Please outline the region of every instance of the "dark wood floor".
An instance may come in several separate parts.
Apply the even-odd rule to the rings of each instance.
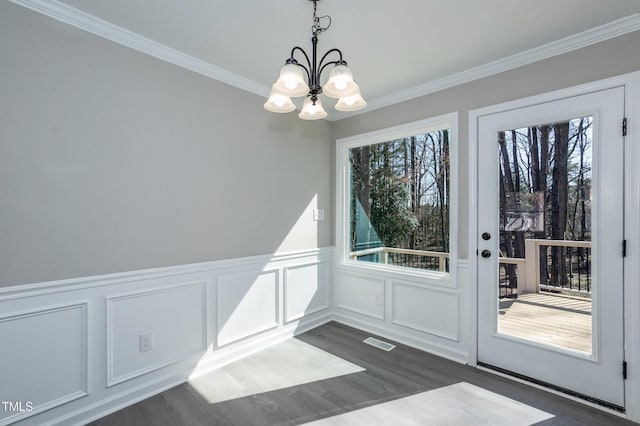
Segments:
[[[93,426],[157,425],[295,425],[313,422],[320,425],[454,425],[475,424],[498,425],[630,425],[635,424],[621,418],[547,392],[398,344],[390,353],[361,343],[370,334],[336,323],[329,323],[265,351],[251,356],[191,382],[178,386],[92,423]]]

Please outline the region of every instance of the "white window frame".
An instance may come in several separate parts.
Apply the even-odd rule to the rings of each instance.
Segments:
[[[456,288],[458,229],[458,113],[454,112],[422,120],[336,140],[336,241],[337,267],[343,269],[358,270],[421,278],[425,283]],[[438,131],[449,128],[449,151],[450,171],[449,194],[450,200],[449,223],[449,272],[441,272],[359,261],[349,259],[349,225],[350,221],[349,202],[351,196],[349,150],[353,148],[381,143],[417,135]]]

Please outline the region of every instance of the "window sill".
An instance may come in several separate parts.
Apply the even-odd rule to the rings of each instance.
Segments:
[[[452,289],[458,288],[455,270],[457,263],[454,259],[450,263],[451,272],[442,272],[395,266],[347,260],[337,262],[336,270],[339,272],[372,275],[381,276],[387,279],[396,280],[407,280],[419,284]]]

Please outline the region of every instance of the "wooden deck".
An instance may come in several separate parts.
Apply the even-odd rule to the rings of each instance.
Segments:
[[[504,299],[500,300],[499,332],[539,342],[563,347],[588,353],[592,353],[592,331],[591,300],[587,299],[569,297],[547,293],[523,293],[516,299]]]

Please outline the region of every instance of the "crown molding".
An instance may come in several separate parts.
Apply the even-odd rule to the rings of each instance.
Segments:
[[[337,117],[329,117],[330,121],[335,121],[378,109],[433,93],[513,69],[559,55],[636,31],[640,29],[640,13],[634,14],[562,39],[501,59],[456,73],[446,77],[430,81],[417,86],[371,100],[365,108],[356,112],[344,113]]]
[[[336,121],[392,105],[493,75],[578,49],[635,31],[640,30],[640,12],[632,15],[556,41],[501,59],[416,86],[395,93],[370,100],[364,109],[357,111],[337,114],[330,112],[326,120]],[[142,36],[77,9],[57,0],[9,0],[12,2],[67,24],[154,57],[238,88],[264,97],[268,96],[270,88],[265,85]]]
[[[264,97],[268,96],[270,88],[253,80],[243,77],[225,69],[160,43],[118,26],[56,0],[10,0],[11,2],[67,24],[156,58],[173,64],[238,88]]]

